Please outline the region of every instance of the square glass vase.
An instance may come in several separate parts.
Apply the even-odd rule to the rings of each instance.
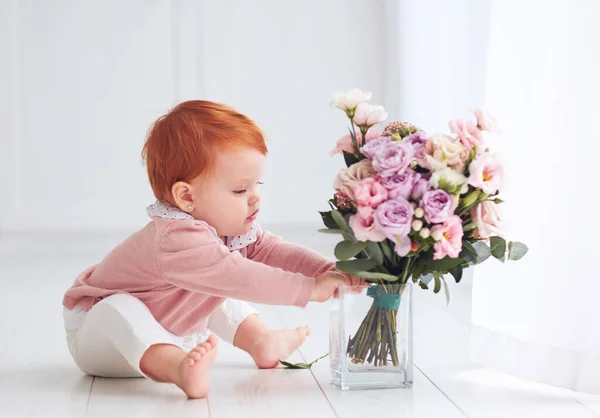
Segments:
[[[358,287],[340,286],[338,290],[338,298],[334,300],[330,318],[330,336],[329,340],[331,376],[331,383],[342,390],[380,389],[387,388],[411,388],[413,383],[412,283],[401,284],[387,283],[370,285],[367,289]]]

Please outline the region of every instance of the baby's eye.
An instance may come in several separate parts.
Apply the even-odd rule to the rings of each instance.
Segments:
[[[244,194],[247,190],[245,189],[241,190],[238,190],[234,191],[234,193],[240,195]]]

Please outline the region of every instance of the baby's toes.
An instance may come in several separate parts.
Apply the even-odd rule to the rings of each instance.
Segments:
[[[197,346],[193,351],[194,351],[196,355],[203,356],[206,354],[207,350],[205,347],[201,346]]]

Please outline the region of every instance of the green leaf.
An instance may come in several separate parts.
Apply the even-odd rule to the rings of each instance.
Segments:
[[[477,260],[477,252],[473,246],[469,241],[463,241],[463,248],[459,256],[460,258],[469,263],[475,263]]]
[[[505,261],[506,247],[506,241],[501,237],[497,236],[493,236],[490,240],[490,244],[491,254],[497,259],[503,262]]]
[[[358,162],[359,162],[358,158],[353,154],[343,151],[343,154],[345,162],[347,167],[349,167],[354,164]]]
[[[333,219],[330,211],[324,212],[319,211],[321,212],[319,212],[322,218],[324,225],[328,228],[337,228],[338,226],[334,220]]]
[[[368,242],[367,249],[368,255],[378,263],[376,264],[383,264],[384,262],[384,256],[382,251],[377,242]]]
[[[433,274],[429,273],[430,274],[426,274],[419,277],[419,282],[424,284],[426,285],[430,283],[430,281],[434,278]]]
[[[328,234],[338,234],[342,235],[347,233],[346,232],[340,229],[336,228],[326,228],[322,229],[319,229],[318,232]],[[337,228],[337,225],[336,226]]]
[[[524,244],[520,242],[510,242],[508,246],[509,250],[509,252],[508,259],[516,261],[521,259],[528,251],[528,247]]]
[[[354,257],[363,250],[367,247],[368,243],[359,241],[350,241],[346,240],[338,243],[335,248],[334,253],[338,260],[349,260]]]
[[[361,278],[373,280],[398,281],[399,277],[384,273],[376,272],[359,271],[352,274],[355,276]]]
[[[387,238],[386,240],[385,240],[379,244],[385,257],[389,260],[393,260],[394,253],[389,245]]]
[[[426,262],[426,270],[424,271],[431,272],[439,271],[443,272],[447,272],[454,267],[459,265],[463,262],[461,258],[451,258],[447,256],[440,260],[432,260]]]
[[[441,289],[441,280],[439,276],[435,275],[434,278],[435,283],[434,288],[434,293],[437,294]]]
[[[473,242],[473,247],[476,251],[477,255],[477,260],[476,258],[475,264],[479,264],[486,260],[490,257],[491,253],[490,248],[484,243],[479,241],[474,243]]]
[[[496,198],[493,200],[492,200],[495,204],[499,204],[505,202],[502,199]]]
[[[463,273],[463,268],[459,265],[458,265],[449,270],[450,274],[452,274],[457,284],[458,283],[461,281]]]
[[[367,271],[371,269],[377,265],[376,261],[367,257],[366,259],[358,259],[343,261],[336,261],[336,267],[340,270],[344,272],[350,273],[354,273],[362,271]]]
[[[450,301],[450,297],[449,288],[447,283],[443,277],[441,278],[444,290],[447,306],[448,306]]]
[[[347,225],[345,220],[341,213],[338,211],[330,211],[332,218],[336,224],[339,228],[345,231],[348,231],[348,225]]]
[[[310,369],[312,366],[314,364],[320,360],[328,356],[329,352],[310,363],[297,363],[293,364],[285,361],[280,360],[280,363],[285,366],[287,366],[284,368],[291,369]]]
[[[427,284],[423,283],[424,282],[419,282],[419,286],[423,289],[427,290],[429,289]]]

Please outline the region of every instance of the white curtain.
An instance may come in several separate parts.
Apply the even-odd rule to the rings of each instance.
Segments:
[[[504,214],[508,238],[525,241],[531,252],[522,261],[503,265],[490,260],[475,269],[472,318],[474,326],[471,343],[473,359],[490,367],[530,380],[539,381],[580,391],[600,393],[600,327],[596,322],[600,315],[600,260],[598,249],[600,234],[598,187],[600,183],[600,49],[599,2],[595,0],[560,0],[549,2],[504,0],[492,2],[490,13],[491,20],[484,103],[504,124],[504,134],[493,146],[504,160],[506,175]]]

